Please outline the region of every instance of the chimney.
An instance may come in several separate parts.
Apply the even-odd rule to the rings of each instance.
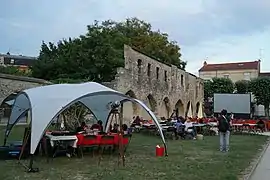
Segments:
[[[203,65],[206,66],[207,64],[207,62],[205,60]]]
[[[260,73],[261,68],[260,70],[261,65],[260,67],[261,59],[259,59],[258,62],[258,74],[260,74],[261,72]],[[258,75],[258,76],[259,76],[260,75]]]

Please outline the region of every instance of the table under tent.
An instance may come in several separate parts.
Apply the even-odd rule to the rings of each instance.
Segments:
[[[86,106],[93,114],[96,118],[102,121],[106,128],[108,125],[109,117],[114,108],[119,108],[120,112],[120,128],[123,121],[123,104],[128,101],[130,102],[139,104],[143,109],[147,111],[157,127],[165,148],[165,153],[167,156],[167,147],[161,126],[153,112],[141,101],[130,97],[100,84],[93,82],[77,84],[59,84],[43,86],[24,90],[17,95],[13,104],[5,135],[5,139],[8,137],[14,125],[16,125],[21,117],[28,113],[30,117],[29,151],[30,155],[30,161],[29,166],[26,166],[29,172],[37,172],[39,168],[33,168],[33,164],[34,154],[47,128],[52,122],[56,118],[65,110],[72,105],[79,102]],[[124,157],[123,151],[121,157]]]

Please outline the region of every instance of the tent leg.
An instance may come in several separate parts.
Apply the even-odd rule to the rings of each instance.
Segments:
[[[6,146],[7,141],[7,137],[5,135],[4,142],[3,146]]]
[[[168,145],[164,144],[165,152],[165,153],[166,158],[168,155],[167,146]]]
[[[39,172],[39,168],[33,168],[34,154],[31,154],[30,157],[30,161],[28,169],[29,174],[31,172],[32,173]]]

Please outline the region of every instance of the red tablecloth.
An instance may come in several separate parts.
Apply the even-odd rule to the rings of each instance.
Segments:
[[[97,137],[92,139],[87,139],[86,140],[85,135],[81,134],[77,134],[79,135],[76,135],[78,139],[77,145],[118,145],[119,143],[123,143],[124,145],[128,144],[129,140],[129,138],[123,137],[125,138],[120,138],[122,137],[117,135],[119,134],[113,134],[109,135],[115,137],[112,139],[103,139],[101,138],[105,135],[94,135]]]

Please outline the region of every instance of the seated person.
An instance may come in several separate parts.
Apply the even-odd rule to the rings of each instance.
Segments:
[[[132,127],[139,126],[141,125],[141,120],[139,116],[136,116],[136,117],[132,123]]]
[[[114,133],[118,133],[119,129],[119,125],[115,123],[113,126],[112,130],[109,132]]]
[[[178,119],[175,126],[175,137],[178,138],[178,134],[180,131],[181,126],[183,125],[180,119]]]
[[[265,129],[265,124],[263,120],[261,118],[256,124],[257,128],[261,130],[263,133]]]
[[[85,122],[82,122],[80,126],[78,127],[77,127],[76,131],[77,133],[81,132],[85,132],[88,127]]]
[[[191,134],[194,138],[195,140],[196,138],[196,130],[192,122],[191,121],[190,117],[189,119],[186,119],[188,120],[184,123],[185,127],[185,131]]]
[[[173,126],[174,125],[174,121],[173,123],[171,118],[170,118],[168,119],[167,120],[166,125],[169,126]]]
[[[180,120],[183,125],[186,121],[184,117],[180,116]]]
[[[128,134],[128,128],[127,124],[123,124],[122,127],[123,132],[124,134]]]
[[[98,124],[93,124],[91,128],[91,130],[97,129],[98,130],[101,132],[103,132],[103,124],[101,120],[100,120],[96,123]]]

